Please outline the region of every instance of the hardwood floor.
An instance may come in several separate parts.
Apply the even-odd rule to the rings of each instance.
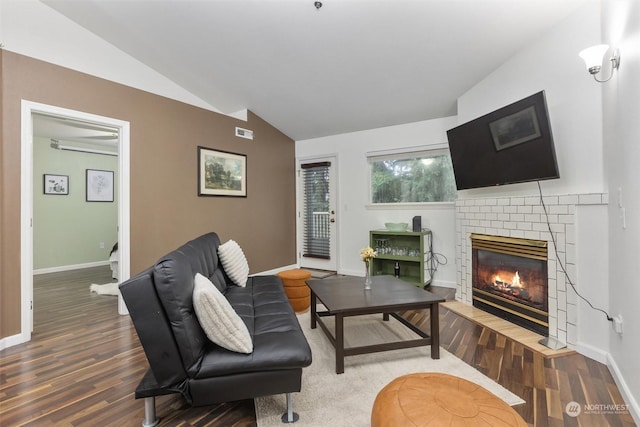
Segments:
[[[0,426],[139,426],[143,418],[143,401],[133,399],[133,391],[148,365],[129,317],[117,315],[117,298],[89,293],[89,283],[110,283],[109,268],[105,267],[34,276],[34,329],[32,341],[0,351]],[[635,426],[630,414],[602,414],[602,410],[570,418],[564,411],[567,402],[602,405],[624,403],[607,367],[577,354],[549,359],[536,354],[524,346],[442,307],[441,312],[441,341],[443,347],[522,397],[528,402],[515,408],[531,426]],[[256,426],[254,402],[249,400],[206,407],[190,408],[179,395],[157,397],[157,409],[163,426]],[[428,328],[428,312],[404,312],[406,317],[419,326]]]
[[[103,284],[111,281],[109,267],[97,268],[34,276],[34,330],[31,341],[0,352],[0,426],[140,426],[144,415],[144,401],[134,399],[133,392],[148,365],[129,317],[117,315],[117,298],[113,296],[101,296],[89,292],[89,284],[94,283]],[[252,400],[207,407],[190,408],[179,395],[157,397],[157,411],[164,426],[255,426],[255,410]]]
[[[607,367],[574,351],[565,356],[549,357],[490,329],[483,327],[442,306],[440,312],[440,338],[442,347],[525,400],[525,404],[513,407],[529,425],[537,427],[590,426],[636,426],[628,410],[612,413],[604,409],[606,405],[626,405]],[[428,328],[429,322],[428,313],[410,312],[404,316],[422,328]],[[583,412],[576,417],[569,416],[564,410],[569,402],[577,402]],[[591,405],[588,413],[583,409],[586,405]]]

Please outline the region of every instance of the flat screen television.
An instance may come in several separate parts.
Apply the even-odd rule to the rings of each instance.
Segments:
[[[559,173],[544,91],[542,91],[447,131],[449,145],[457,189],[459,190],[559,178]]]

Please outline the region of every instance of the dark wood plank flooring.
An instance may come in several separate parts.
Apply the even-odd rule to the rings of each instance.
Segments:
[[[34,276],[34,328],[32,341],[0,351],[0,426],[140,426],[144,415],[144,401],[134,399],[133,392],[148,365],[129,317],[117,315],[117,297],[96,295],[88,290],[91,283],[103,284],[111,281],[109,267],[97,268]],[[190,408],[180,396],[174,395],[157,397],[157,411],[164,426],[255,426],[255,409],[252,400],[223,404],[212,407]]]
[[[148,365],[129,317],[117,315],[117,298],[89,293],[89,283],[106,283],[111,281],[108,267],[34,276],[34,331],[30,342],[0,351],[0,426],[139,426],[144,414],[143,401],[133,399],[133,391]],[[549,359],[540,358],[522,346],[447,310],[441,309],[441,341],[443,347],[522,397],[528,402],[515,408],[531,426],[635,426],[629,414],[582,414],[574,419],[565,414],[564,407],[568,401],[601,404],[624,403],[606,366],[579,355]],[[206,407],[190,408],[180,396],[162,396],[157,399],[157,410],[164,426],[256,426],[255,409],[252,399]],[[408,312],[403,314],[420,327],[429,328],[428,312]]]
[[[626,410],[619,413],[603,410],[595,410],[572,417],[565,412],[565,407],[571,402],[577,402],[582,408],[586,405],[625,405],[624,401],[606,365],[602,364],[577,353],[566,356],[547,358],[494,331],[479,325],[443,307],[440,311],[440,338],[442,347],[525,400],[525,404],[514,407],[530,426],[541,427],[584,426],[635,426],[632,416]],[[429,312],[408,312],[403,315],[424,330],[428,330]]]

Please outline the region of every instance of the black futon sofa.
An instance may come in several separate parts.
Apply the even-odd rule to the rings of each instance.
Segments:
[[[143,427],[159,423],[155,413],[155,396],[176,393],[181,393],[190,405],[199,406],[276,394],[286,393],[287,411],[283,416],[283,422],[294,422],[298,416],[292,412],[291,392],[300,392],[302,368],[311,364],[311,351],[283,289],[281,280],[275,275],[249,277],[246,287],[238,287],[228,278],[218,258],[219,237],[214,233],[208,233],[189,242],[163,257],[152,267],[122,283],[119,287],[148,360],[150,367],[135,391],[135,398],[145,398],[145,416]],[[206,276],[224,295],[247,326],[253,342],[253,352],[249,354],[232,352],[211,342],[204,333],[195,314],[192,297],[196,272]]]

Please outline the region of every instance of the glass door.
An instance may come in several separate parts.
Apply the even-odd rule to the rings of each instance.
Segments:
[[[299,163],[299,178],[300,198],[298,218],[300,234],[299,239],[299,261],[302,268],[337,271],[336,246],[337,218],[336,211],[336,199],[335,158],[323,158],[306,161]]]

